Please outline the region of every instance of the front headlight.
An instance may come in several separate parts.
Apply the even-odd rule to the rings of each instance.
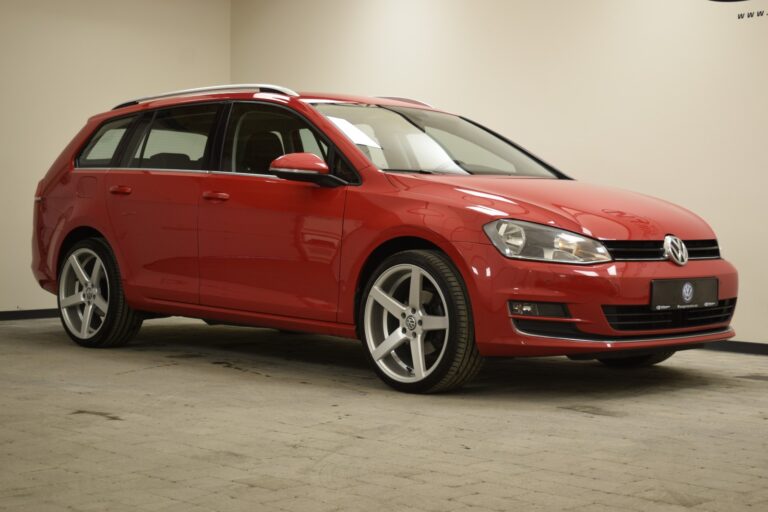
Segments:
[[[505,256],[514,258],[576,264],[586,264],[611,261],[610,255],[604,246],[598,241],[572,232],[533,223],[515,220],[501,219],[484,225],[484,230],[495,247]]]

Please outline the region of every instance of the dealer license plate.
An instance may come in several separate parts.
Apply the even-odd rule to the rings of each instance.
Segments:
[[[676,310],[715,306],[718,302],[718,278],[696,278],[694,279],[681,279],[655,280],[651,282],[651,309],[656,311],[665,310]]]

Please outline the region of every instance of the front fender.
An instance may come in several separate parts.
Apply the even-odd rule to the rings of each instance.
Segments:
[[[375,250],[388,242],[401,238],[413,238],[425,241],[443,251],[456,267],[465,283],[471,301],[476,292],[475,283],[471,267],[452,242],[452,234],[465,232],[465,222],[454,208],[448,205],[442,205],[389,194],[359,193],[357,189],[349,191],[345,215],[342,253],[340,263],[339,311],[337,320],[342,323],[355,323],[355,304],[357,288],[366,284],[360,282],[361,273]]]

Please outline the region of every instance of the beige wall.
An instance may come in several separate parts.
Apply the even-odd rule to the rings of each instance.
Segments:
[[[766,202],[768,191],[768,20],[737,20],[737,11],[768,7],[768,0],[728,4],[699,0],[476,0],[260,1],[232,0],[232,77],[234,81],[265,80],[304,90],[411,96],[468,116],[502,132],[577,179],[614,185],[658,196],[686,206],[705,217],[717,231],[725,256],[736,264],[741,273],[740,303],[735,323],[741,340],[768,342],[765,326],[768,300]]]
[[[3,119],[0,125],[0,152],[3,162],[0,178],[0,234],[0,311],[56,307],[55,297],[37,286],[30,269],[32,205],[36,184],[60,152],[91,115],[106,110],[127,99],[145,94],[214,83],[227,83],[230,75],[229,48],[230,5],[228,0],[133,0],[126,2],[111,0],[0,0],[0,103]]]
[[[226,0],[98,1],[0,1],[0,96],[6,121],[0,124],[0,151],[6,163],[0,177],[4,214],[0,218],[4,249],[0,256],[0,310],[53,307],[53,297],[38,290],[29,271],[30,209],[35,183],[87,116],[135,95],[203,84],[256,81],[280,83],[295,89],[411,96],[466,115],[499,130],[578,179],[615,185],[670,199],[706,217],[719,234],[724,253],[741,271],[742,288],[736,322],[740,340],[768,342],[762,323],[768,301],[768,280],[761,264],[768,247],[763,198],[768,188],[768,65],[768,18],[737,21],[736,12],[768,7],[768,0],[753,0],[731,4],[697,0],[331,0],[232,0]]]

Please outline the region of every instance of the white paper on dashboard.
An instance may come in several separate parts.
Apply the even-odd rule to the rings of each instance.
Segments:
[[[354,144],[367,146],[381,149],[381,146],[372,139],[365,133],[353,124],[345,119],[329,116],[326,117],[335,124]]]

